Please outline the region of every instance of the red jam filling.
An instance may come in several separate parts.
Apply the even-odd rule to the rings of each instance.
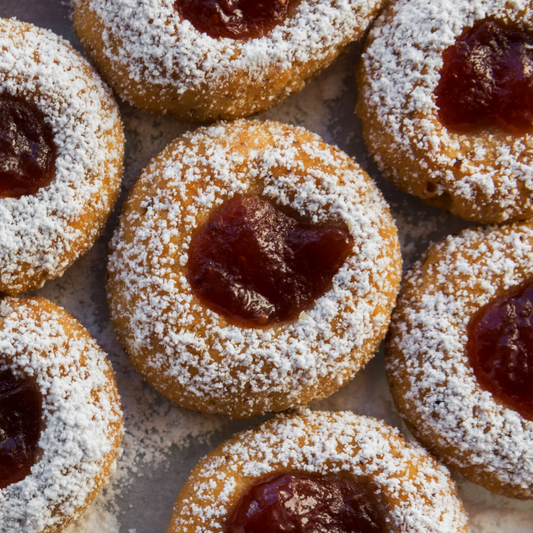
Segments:
[[[382,533],[379,516],[374,502],[370,499],[368,491],[345,480],[334,480],[321,477],[298,474],[282,474],[267,479],[254,485],[241,499],[227,523],[226,533]]]
[[[38,189],[49,184],[52,180],[55,156],[52,131],[44,121],[44,116],[39,111],[22,100],[8,97],[0,97],[0,197],[20,198],[21,196],[35,194]]]
[[[220,313],[230,320],[244,326],[262,326],[295,318],[330,287],[333,276],[337,273],[353,245],[353,240],[345,230],[334,226],[314,226],[300,222],[275,207],[267,201],[257,196],[239,196],[224,203],[194,235],[189,249],[188,279],[197,296],[210,308]]]
[[[440,109],[439,118],[446,127],[460,131],[469,131],[477,127],[492,124],[496,124],[512,132],[531,131],[533,120],[533,33],[489,19],[477,22],[472,28],[465,30],[455,43],[444,51],[440,82],[435,92],[437,105]]]
[[[288,15],[290,4],[296,0],[175,0],[174,6],[181,18],[188,20],[200,32],[205,33],[214,38],[225,37],[235,39],[243,39],[258,38],[264,36],[276,26],[284,22]]]
[[[12,372],[8,370],[0,373],[0,488],[4,488],[25,478],[29,473],[36,460],[37,446],[41,430],[42,398],[36,384],[28,378],[15,377]]]
[[[530,283],[488,303],[472,320],[469,327],[469,336],[468,351],[471,365],[481,387],[492,393],[494,397],[507,407],[518,412],[526,419],[533,420],[533,283]]]

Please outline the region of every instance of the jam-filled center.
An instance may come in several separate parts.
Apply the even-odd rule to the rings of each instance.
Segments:
[[[480,386],[492,393],[494,397],[509,408],[518,412],[527,419],[533,420],[533,283],[529,283],[514,290],[505,296],[492,300],[472,318],[469,328],[469,336],[468,351],[470,362]]]
[[[21,99],[0,96],[0,198],[5,197],[18,198],[22,196],[34,194],[41,188],[49,184],[53,177],[55,150],[51,129],[45,122],[42,113]]]
[[[28,475],[36,460],[37,446],[41,430],[42,397],[35,383],[27,378],[15,377],[10,370],[0,372],[0,489],[22,480]]]
[[[251,195],[237,197],[224,203],[194,235],[189,249],[188,279],[197,296],[209,307],[240,325],[262,326],[295,318],[303,310],[309,307],[327,290],[353,245],[353,240],[345,229],[333,226],[314,226],[300,222],[275,207],[268,201],[258,196]]]
[[[436,89],[435,94],[441,122],[447,127],[459,131],[468,131],[480,126],[496,124],[512,132],[531,131],[533,122],[533,32],[521,29],[517,26],[506,25],[496,20],[488,19],[477,22],[472,28],[465,30],[455,43],[444,51],[440,82]]]
[[[295,4],[297,0],[175,0],[174,6],[181,18],[189,21],[199,31],[207,34],[214,38],[223,37],[237,39],[246,39],[262,37],[287,18],[291,4]]]
[[[227,522],[226,533],[382,533],[381,520],[376,506],[368,490],[349,481],[299,474],[282,474],[267,479],[252,486],[239,501],[235,510]]]

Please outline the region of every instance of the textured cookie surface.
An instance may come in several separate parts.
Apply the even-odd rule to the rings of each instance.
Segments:
[[[0,96],[20,98],[36,107],[44,116],[45,121],[52,131],[56,153],[55,172],[51,183],[34,194],[17,198],[0,198],[0,291],[13,295],[42,286],[45,282],[62,274],[68,266],[94,243],[117,199],[121,181],[124,138],[117,107],[108,89],[87,62],[64,41],[50,32],[16,20],[0,20]]]
[[[472,229],[444,239],[430,248],[422,261],[415,264],[405,279],[388,337],[386,361],[389,384],[398,408],[416,437],[435,454],[469,479],[505,496],[533,499],[533,423],[494,399],[493,395],[479,386],[469,361],[467,350],[468,326],[473,316],[492,299],[503,295],[510,289],[533,279],[533,226],[528,222],[498,228]]]
[[[27,477],[0,490],[0,530],[5,533],[57,533],[78,517],[95,498],[112,470],[122,436],[122,418],[118,393],[112,369],[103,352],[85,329],[62,309],[42,298],[7,298],[0,301],[0,367],[2,371],[10,369],[15,376],[28,377],[35,381],[43,399],[41,436],[38,443],[39,457]]]
[[[173,0],[75,0],[74,24],[81,41],[106,79],[120,96],[129,102],[148,111],[162,113],[168,112],[181,120],[202,122],[243,117],[265,111],[302,89],[305,83],[333,61],[347,44],[360,38],[382,4],[382,0],[303,0],[298,3],[294,14],[263,37],[240,41],[227,38],[215,39],[195,29],[188,20],[181,20],[175,9]]]
[[[468,531],[467,518],[447,470],[418,445],[404,441],[399,432],[379,420],[355,415],[349,412],[332,413],[307,411],[296,415],[281,415],[237,436],[222,444],[204,458],[193,471],[177,500],[168,533],[202,532],[225,532],[225,524],[242,495],[257,481],[282,473],[300,473],[324,475],[337,475],[367,484],[376,496],[389,533],[456,533]]]
[[[532,29],[533,21],[530,1],[480,0],[403,0],[390,4],[370,32],[358,73],[359,97],[357,111],[363,122],[363,131],[367,145],[383,173],[400,188],[464,219],[487,223],[524,219],[533,216],[533,139],[530,133],[512,134],[496,126],[487,126],[470,133],[454,133],[440,123],[434,91],[439,83],[444,51],[455,43],[457,37],[480,20],[493,18],[504,23]]]
[[[248,418],[269,410],[277,411],[325,397],[344,385],[369,361],[386,331],[399,282],[401,263],[396,229],[384,200],[371,179],[346,155],[302,129],[271,122],[240,121],[197,130],[175,141],[152,161],[131,190],[112,242],[108,268],[108,292],[113,321],[118,335],[134,367],[160,392],[183,406],[206,412],[217,412]],[[304,220],[316,224],[337,224],[348,229],[355,244],[333,280],[330,289],[294,321],[265,328],[238,327],[204,306],[193,293],[187,278],[188,248],[194,231],[207,220],[211,211],[226,200],[243,193],[257,193],[281,207],[288,207]]]

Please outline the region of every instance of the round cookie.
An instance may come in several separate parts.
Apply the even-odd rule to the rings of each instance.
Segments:
[[[2,373],[8,370],[19,379],[29,379],[38,387],[42,400],[41,428],[36,459],[29,474],[21,480],[0,490],[0,529],[6,533],[55,533],[61,531],[81,514],[96,497],[112,470],[122,437],[122,416],[119,397],[112,369],[104,353],[84,327],[62,309],[42,298],[6,298],[0,301],[0,365]],[[3,424],[9,419],[9,413],[2,412]],[[5,448],[2,449],[2,461],[5,461]],[[7,428],[2,425],[3,440]],[[2,395],[6,391],[2,382]]]
[[[504,0],[459,0],[453,3],[446,0],[400,0],[389,5],[379,18],[369,34],[357,74],[359,94],[357,112],[362,121],[365,140],[381,171],[399,188],[422,199],[428,204],[438,207],[464,219],[486,223],[525,219],[533,216],[533,138],[530,133],[512,133],[495,125],[487,125],[469,133],[458,133],[444,126],[439,116],[435,92],[441,78],[444,51],[455,43],[457,37],[480,20],[491,17],[503,22],[531,28],[533,21],[530,1],[511,3]]]
[[[41,113],[52,134],[55,153],[52,181],[35,192],[17,197],[0,196],[0,291],[12,295],[41,287],[45,282],[60,275],[95,242],[117,200],[121,181],[124,140],[122,126],[117,107],[110,92],[87,62],[63,40],[50,32],[16,20],[0,20],[0,98],[22,100]]]
[[[392,533],[468,532],[467,518],[448,471],[414,442],[406,442],[397,430],[376,419],[355,415],[349,412],[330,413],[305,411],[299,414],[279,415],[253,429],[241,433],[219,446],[204,458],[196,467],[178,496],[168,533],[199,531],[210,532],[226,531],[226,524],[241,497],[256,483],[275,474],[294,473],[340,477],[367,485],[376,498],[382,521],[388,525],[384,531]]]
[[[386,366],[389,385],[397,406],[409,428],[421,443],[451,467],[458,469],[466,478],[504,496],[526,499],[533,499],[533,422],[495,398],[492,393],[481,387],[470,362],[468,350],[469,328],[472,319],[485,305],[533,277],[533,224],[523,222],[507,226],[470,229],[444,239],[432,246],[421,260],[414,265],[404,280],[397,307],[394,312],[386,348]]]
[[[324,144],[318,137],[302,129],[273,122],[240,121],[199,129],[178,139],[153,159],[130,191],[111,245],[108,267],[108,295],[115,331],[133,366],[161,393],[182,406],[205,412],[223,413],[238,417],[252,417],[270,410],[279,411],[326,397],[345,385],[372,357],[386,331],[399,285],[401,262],[397,232],[387,206],[374,183],[355,162],[338,149]],[[304,220],[319,224],[339,224],[348,230],[355,243],[326,293],[296,319],[269,327],[239,327],[208,308],[195,296],[187,278],[188,250],[192,235],[209,217],[214,208],[239,194],[258,193],[278,206],[289,208]]]
[[[300,0],[287,19],[263,37],[246,39],[216,38],[199,31],[188,21],[178,16],[173,0],[136,0],[126,5],[119,0],[76,0],[74,12],[74,25],[80,40],[106,79],[122,99],[149,112],[169,113],[180,120],[198,122],[210,122],[220,119],[235,119],[263,112],[282,102],[289,96],[300,91],[308,81],[329,65],[349,43],[360,38],[382,4],[382,0]]]

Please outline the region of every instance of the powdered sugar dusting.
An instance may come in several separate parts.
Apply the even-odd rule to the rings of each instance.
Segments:
[[[172,467],[167,471],[160,467],[158,477],[151,479],[148,474],[156,471],[147,463],[125,475],[131,482],[119,498],[120,484],[113,483],[111,492],[105,493],[106,506],[89,509],[79,523],[75,533],[117,533],[121,522],[120,533],[162,533],[167,531],[171,507],[188,473],[207,450],[208,446],[183,447],[187,434],[204,435],[204,431],[220,428],[226,421],[221,417],[211,417],[220,421],[200,426],[205,416],[182,410],[154,394],[133,371],[124,372],[128,365],[109,324],[103,284],[108,239],[107,236],[68,269],[63,277],[47,283],[38,293],[64,306],[85,324],[111,358],[119,386],[136,379],[131,394],[121,391],[123,405],[132,417],[125,425],[136,425],[136,412],[146,410],[146,417],[158,417],[157,430],[163,433],[161,438],[166,441],[166,429],[180,427],[183,435],[173,437],[179,446],[165,452]],[[354,93],[352,88],[354,57],[344,65],[349,89],[333,107],[322,102],[320,79],[309,84],[304,90],[267,114],[269,118],[302,126],[321,135],[327,142],[341,146],[360,163],[369,158],[358,128],[353,124]],[[459,477],[462,498],[470,516],[471,529],[476,533],[530,533],[533,520],[533,508],[531,503],[499,497]],[[430,238],[434,240],[453,230],[458,222],[456,218],[422,206],[419,201],[396,190],[370,164],[368,169],[384,191],[395,217],[400,217],[399,231],[409,250],[409,261],[415,260]],[[189,126],[166,117],[155,117],[122,104],[121,109],[127,131],[127,185],[132,184],[149,160]],[[322,409],[353,409],[357,412],[385,418],[390,423],[397,425],[399,416],[392,406],[380,358],[374,358],[360,374],[341,391],[321,405]],[[4,16],[16,15],[22,19],[51,27],[81,49],[72,28],[66,3],[53,0],[41,0],[38,8],[33,0],[2,0],[2,12]],[[175,418],[159,418],[166,404],[178,412]],[[158,440],[151,437],[143,444],[143,438],[135,441],[137,446],[150,448]],[[182,411],[191,415],[182,425],[176,421]],[[141,420],[146,420],[143,413],[139,418],[138,431],[142,434]],[[231,437],[231,425],[223,431],[226,438]],[[220,442],[224,437],[218,433],[212,443]],[[127,404],[134,399],[136,407],[129,410]],[[149,421],[146,433],[153,430],[154,424]],[[334,74],[329,68],[320,78]],[[338,61],[332,68],[342,68]],[[422,231],[427,225],[428,233]]]
[[[45,427],[41,434],[38,445],[43,453],[26,478],[0,491],[0,529],[6,533],[30,533],[52,530],[62,525],[66,519],[78,515],[86,500],[95,488],[96,478],[100,476],[106,456],[113,453],[116,436],[110,425],[120,421],[113,389],[106,374],[109,370],[104,353],[93,340],[71,331],[61,323],[66,318],[54,309],[39,309],[39,302],[5,299],[0,301],[0,352],[3,356],[2,369],[10,368],[15,375],[30,376],[35,379],[43,398],[43,418]]]
[[[65,533],[120,533],[120,526],[115,514],[102,508],[102,504],[98,499],[93,506],[87,510],[87,511],[80,519],[65,530]]]
[[[387,359],[387,370],[393,379],[402,381],[405,374],[408,390],[404,396],[408,408],[403,415],[427,446],[434,446],[450,465],[459,468],[473,467],[475,475],[490,475],[522,497],[533,498],[533,423],[495,401],[490,393],[479,387],[466,353],[467,327],[473,314],[497,295],[530,279],[533,274],[533,229],[529,223],[502,228],[470,229],[440,241],[429,252],[434,259],[428,264],[416,263],[408,275],[393,320],[390,337],[391,356]],[[436,437],[439,442],[429,442]]]
[[[195,91],[201,93],[222,92],[242,77],[252,86],[260,87],[261,83],[272,81],[264,78],[265,71],[282,79],[297,78],[301,89],[300,79],[309,77],[308,65],[312,62],[320,63],[335,56],[338,48],[360,37],[381,2],[374,0],[302,0],[292,16],[263,37],[242,41],[225,38],[215,39],[195,29],[188,20],[180,20],[171,0],[76,0],[78,8],[88,4],[104,25],[103,54],[124,81],[118,92],[128,101],[135,101],[138,90],[142,95],[149,84],[151,93],[146,96],[163,100],[173,93],[181,95]],[[262,99],[276,99],[284,88],[279,87],[276,94],[263,94]],[[242,102],[229,99],[228,104],[234,112]],[[285,97],[295,90],[287,88]],[[136,81],[134,85],[127,80]]]
[[[143,367],[151,384],[163,388],[162,379],[185,387],[189,396],[221,409],[221,391],[242,403],[242,413],[264,412],[270,408],[272,399],[284,395],[287,405],[297,403],[303,389],[308,389],[326,376],[338,376],[340,384],[359,370],[377,345],[380,333],[386,325],[396,289],[399,259],[395,232],[381,233],[383,227],[392,228],[392,222],[385,203],[371,181],[342,153],[325,147],[318,138],[310,136],[303,142],[304,133],[273,122],[259,123],[241,121],[199,130],[182,138],[151,163],[137,184],[128,202],[140,202],[141,210],[127,208],[113,239],[109,265],[112,315],[121,325],[119,329],[131,358],[147,357]],[[268,330],[235,327],[194,299],[185,276],[187,251],[191,236],[205,213],[237,193],[256,191],[258,186],[261,194],[277,203],[288,206],[315,224],[338,223],[347,227],[354,239],[353,250],[333,280],[333,287],[298,321]],[[239,141],[244,131],[249,144],[244,147]],[[134,225],[135,235],[126,237],[126,232]],[[315,162],[303,165],[303,157]],[[380,279],[380,291],[372,282]],[[269,368],[267,379],[263,368]],[[126,325],[120,320],[128,316]],[[355,350],[357,356],[346,355]]]
[[[98,340],[102,348],[107,352],[112,363],[120,393],[124,420],[124,434],[121,454],[117,460],[116,469],[101,493],[94,503],[78,521],[67,529],[65,533],[125,533],[120,524],[125,522],[125,502],[137,502],[141,497],[136,497],[137,491],[144,487],[151,494],[154,489],[149,480],[151,475],[168,467],[169,461],[178,462],[180,457],[193,440],[197,446],[218,430],[224,427],[229,421],[226,417],[200,414],[179,407],[163,398],[149,386],[131,366],[117,341],[106,309],[103,276],[107,246],[100,242],[61,277],[48,284],[38,292],[41,296],[52,297],[61,305],[65,305],[74,316],[84,317],[84,324]],[[180,486],[168,481],[170,498],[169,511]],[[139,529],[139,533],[148,533],[148,530]]]
[[[228,504],[234,497],[236,487],[279,472],[303,472],[324,474],[348,473],[357,478],[369,479],[370,487],[384,504],[382,510],[385,522],[389,522],[395,532],[435,532],[446,533],[466,531],[466,516],[454,492],[452,483],[446,470],[437,463],[417,444],[405,443],[398,432],[378,420],[357,416],[350,412],[326,413],[304,411],[298,416],[279,416],[256,429],[242,433],[227,443],[214,456],[209,456],[194,473],[195,483],[189,489],[194,498],[184,499],[176,508],[171,526],[173,531],[191,531],[222,532],[228,515]],[[409,464],[417,464],[406,476],[406,469]]]
[[[143,484],[143,479],[149,480],[154,473],[161,469],[167,468],[171,459],[176,461],[180,451],[190,446],[191,442],[202,443],[217,430],[221,429],[229,421],[224,417],[203,415],[178,407],[160,397],[132,368],[124,357],[113,365],[119,382],[124,415],[125,431],[122,446],[122,452],[117,461],[116,470],[95,502],[80,519],[67,529],[64,533],[124,533],[120,523],[124,521],[124,513],[119,505],[123,499],[136,502],[139,498],[133,500],[128,495],[137,491],[137,485]],[[173,496],[177,495],[178,486],[171,484],[170,489]],[[150,481],[144,481],[145,485],[151,486]],[[161,490],[160,486],[149,490]]]
[[[51,128],[57,152],[54,178],[51,184],[39,190],[35,195],[0,199],[0,279],[4,289],[14,294],[28,289],[27,279],[34,277],[38,280],[30,288],[41,285],[47,280],[62,274],[72,261],[72,249],[78,249],[78,254],[92,244],[101,231],[103,213],[107,214],[114,203],[119,188],[121,172],[122,145],[110,142],[121,128],[118,111],[109,91],[85,61],[64,41],[50,32],[11,19],[0,22],[0,94],[24,98],[33,103],[45,115],[45,121]],[[82,219],[89,213],[97,220],[87,222]],[[104,179],[109,181],[104,188]]]
[[[399,235],[404,266],[404,270],[410,267],[427,249],[430,244],[439,239],[442,235],[442,227],[446,227],[449,233],[456,232],[466,227],[467,223],[457,218],[449,219],[449,216],[441,212],[430,212],[429,217],[427,212],[422,211],[414,212],[406,203],[402,206],[391,204],[391,209],[394,215]]]
[[[379,122],[365,131],[374,156],[382,171],[406,191],[429,198],[450,193],[453,202],[450,209],[460,216],[472,220],[499,221],[531,215],[533,206],[533,139],[530,134],[514,135],[502,131],[465,135],[451,132],[440,123],[434,92],[440,78],[443,51],[453,44],[464,29],[489,16],[504,21],[520,21],[530,28],[533,24],[530,2],[526,0],[401,0],[388,9],[388,17],[382,17],[370,32],[369,45],[363,55],[361,98]],[[429,179],[436,189],[432,197],[424,188]],[[383,130],[388,133],[387,142],[379,146]]]

